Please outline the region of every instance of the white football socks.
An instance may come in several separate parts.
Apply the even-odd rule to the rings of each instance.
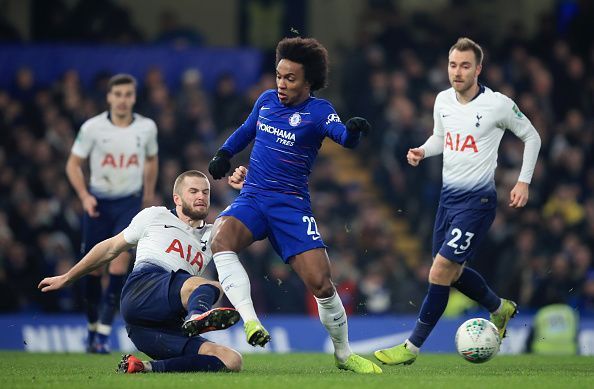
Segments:
[[[419,347],[416,346],[407,339],[405,342],[405,346],[408,350],[417,355],[421,352],[420,351]]]
[[[220,284],[225,294],[234,307],[240,314],[244,322],[252,320],[259,321],[255,311],[251,297],[251,285],[246,271],[240,262],[236,253],[231,251],[224,251],[213,254],[213,260],[217,270]]]
[[[107,324],[99,323],[97,323],[96,332],[99,334],[103,335],[108,336],[111,334],[112,326]]]
[[[345,362],[352,353],[348,339],[348,330],[347,315],[340,298],[336,290],[332,297],[324,298],[316,298],[320,320],[327,330],[334,345],[336,358],[341,362]]]

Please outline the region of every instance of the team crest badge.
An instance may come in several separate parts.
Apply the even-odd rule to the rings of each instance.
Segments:
[[[301,122],[301,117],[299,113],[293,113],[289,118],[289,124],[293,127],[294,127],[298,126]]]

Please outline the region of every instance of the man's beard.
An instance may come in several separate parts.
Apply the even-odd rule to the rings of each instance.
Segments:
[[[197,211],[190,208],[190,205],[185,202],[182,201],[182,210],[183,214],[190,218],[192,220],[204,220],[208,214],[208,209],[205,211]]]

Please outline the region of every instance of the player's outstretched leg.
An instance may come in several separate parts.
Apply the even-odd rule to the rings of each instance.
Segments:
[[[515,316],[517,312],[517,304],[511,300],[503,299],[500,308],[490,314],[490,321],[496,326],[499,331],[500,341],[506,336],[506,328],[509,320]]]
[[[238,322],[240,318],[239,314],[235,309],[223,307],[221,308],[215,308],[203,313],[198,314],[198,313],[189,315],[186,319],[182,326],[183,330],[190,336],[198,335],[206,332],[226,329],[232,326]]]
[[[356,373],[363,374],[381,374],[382,370],[379,366],[371,361],[360,356],[356,354],[351,354],[345,362],[340,362],[335,356],[335,363],[338,368],[344,370],[352,371]]]
[[[255,320],[251,320],[244,323],[244,329],[246,334],[246,338],[248,343],[253,346],[259,346],[264,347],[271,339],[271,338],[267,330],[263,327],[261,323]]]
[[[123,355],[116,372],[128,374],[156,372],[154,373],[175,372],[209,372],[230,371],[233,369],[227,367],[218,357],[210,355],[194,354],[196,355],[188,355],[161,360],[143,361],[130,354]]]
[[[414,363],[418,355],[418,350],[417,352],[411,351],[411,345],[408,341],[398,345],[391,348],[378,350],[374,352],[374,356],[384,364],[393,365],[401,365],[399,364],[408,365]]]

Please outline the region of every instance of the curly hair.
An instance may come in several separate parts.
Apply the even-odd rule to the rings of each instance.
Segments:
[[[310,84],[311,91],[322,89],[327,86],[328,74],[328,53],[325,47],[314,38],[307,38],[296,37],[292,38],[284,38],[278,44],[276,50],[276,66],[283,58],[303,65],[306,81]]]

